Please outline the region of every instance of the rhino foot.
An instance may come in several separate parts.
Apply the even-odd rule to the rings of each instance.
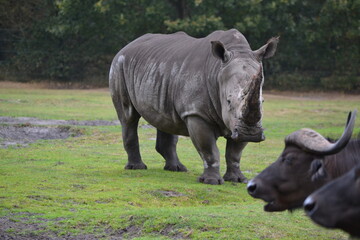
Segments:
[[[182,164],[180,163],[178,163],[173,165],[167,164],[164,166],[164,170],[179,172],[187,172],[187,168]]]
[[[147,166],[143,163],[127,163],[125,167],[125,169],[129,169],[133,170],[140,169],[147,169]]]
[[[247,183],[248,181],[248,179],[242,174],[240,170],[239,170],[235,172],[229,172],[227,171],[223,177],[225,181],[236,182]]]
[[[198,178],[198,181],[205,184],[216,185],[220,185],[224,183],[223,177],[222,179],[219,175],[219,177],[207,176],[202,175],[202,176]]]

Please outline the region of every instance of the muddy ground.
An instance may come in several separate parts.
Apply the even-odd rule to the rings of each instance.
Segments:
[[[107,239],[111,240],[126,239],[131,239],[140,236],[142,232],[141,228],[136,226],[130,226],[126,228],[120,229],[105,228],[103,232],[87,234],[79,234],[75,236],[69,233],[65,234],[59,234],[58,232],[47,230],[46,223],[52,221],[56,223],[64,219],[53,219],[51,220],[39,217],[36,221],[32,220],[31,218],[38,214],[28,213],[24,212],[22,213],[17,213],[17,215],[13,215],[2,217],[0,217],[0,239],[3,240],[73,240],[88,240]],[[169,230],[164,229],[163,232],[157,233],[164,236],[168,235]],[[179,235],[171,236],[171,238],[176,239],[180,239],[180,233]]]
[[[94,233],[72,235],[71,233],[66,233],[54,231],[47,228],[47,223],[52,222],[58,225],[61,225],[61,221],[66,219],[64,218],[50,219],[42,218],[40,214],[24,212],[20,212],[18,213],[11,213],[6,216],[0,217],[0,239],[3,240],[78,240],[91,240],[106,239],[111,240],[132,239],[136,237],[140,237],[142,234],[142,229],[140,226],[130,225],[128,227],[119,229],[114,229],[108,226],[101,226],[97,229],[94,229]],[[168,237],[170,239],[189,239],[189,237],[183,233],[176,230],[173,225],[169,224],[159,231],[152,233],[155,235]],[[157,194],[161,194],[167,197],[173,197],[182,196],[181,193],[159,190]]]
[[[77,137],[82,135],[82,131],[73,126],[100,126],[119,125],[119,121],[105,121],[101,120],[91,121],[59,120],[44,120],[35,118],[21,117],[17,118],[9,117],[0,117],[0,148],[15,147],[13,148],[25,147],[29,144],[41,139],[64,139],[70,137]],[[74,236],[70,234],[59,236],[57,232],[49,231],[46,226],[49,221],[59,222],[64,219],[55,219],[51,220],[43,218],[36,218],[36,221],[31,219],[37,214],[23,212],[23,213],[10,214],[6,216],[0,217],[0,240],[24,240],[31,239],[42,240],[47,239],[56,240],[60,239],[73,240],[78,240],[113,239],[130,239],[141,235],[141,228],[133,225],[123,229],[117,229],[105,228],[104,233],[78,235]],[[170,232],[171,226],[170,227],[157,234],[166,235]],[[174,192],[159,192],[165,196],[174,196]],[[181,238],[182,234],[177,235],[170,237],[174,239]],[[150,125],[140,126],[146,128],[151,127]]]
[[[82,135],[82,131],[72,126],[96,126],[115,125],[119,125],[119,121],[106,121],[102,120],[88,121],[62,120],[44,120],[35,118],[23,117],[14,118],[12,117],[0,117],[0,148],[15,147],[24,147],[31,143],[41,139],[65,139],[69,137],[77,137]]]

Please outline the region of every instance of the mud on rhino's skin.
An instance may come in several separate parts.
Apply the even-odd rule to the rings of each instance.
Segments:
[[[258,142],[264,140],[263,130],[261,124],[263,100],[262,96],[263,74],[262,59],[272,57],[276,50],[278,38],[272,38],[263,46],[255,51],[251,50],[249,44],[243,35],[235,29],[225,31],[216,31],[204,38],[196,39],[182,32],[167,35],[161,34],[147,34],[138,38],[119,51],[112,61],[109,76],[109,83],[111,96],[121,124],[124,147],[128,155],[128,162],[125,169],[147,169],[140,156],[137,129],[139,118],[142,117],[153,126],[157,128],[156,150],[167,160],[164,169],[174,171],[187,171],[186,167],[180,162],[176,153],[177,135],[190,136],[204,163],[204,172],[198,181],[210,184],[221,184],[224,180],[242,182],[247,180],[239,169],[241,152],[248,142]],[[216,141],[219,136],[227,137],[226,155],[227,169],[224,179],[220,176],[219,150],[216,145]]]

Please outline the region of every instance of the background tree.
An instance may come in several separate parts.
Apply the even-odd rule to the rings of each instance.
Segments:
[[[332,89],[348,91],[359,91],[360,85],[359,69],[360,25],[360,2],[356,0],[321,0],[317,1],[305,0],[249,0],[245,1],[231,0],[224,1],[212,0],[131,0],[20,0],[16,1],[0,0],[0,26],[2,36],[0,50],[1,69],[7,73],[11,72],[25,80],[34,79],[52,79],[64,81],[89,81],[95,79],[105,85],[107,81],[107,73],[112,58],[118,50],[137,37],[148,32],[157,33],[169,33],[177,31],[184,31],[193,37],[203,37],[215,30],[236,28],[244,34],[254,49],[258,48],[270,37],[279,35],[281,39],[276,58],[264,63],[268,74],[265,88],[289,89]],[[3,73],[3,78],[10,76]]]

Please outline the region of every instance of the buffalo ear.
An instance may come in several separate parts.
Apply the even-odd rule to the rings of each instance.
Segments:
[[[263,46],[259,49],[255,51],[254,52],[254,53],[261,62],[264,58],[266,59],[271,57],[275,54],[277,47],[277,45],[279,41],[279,37],[273,37]]]
[[[230,58],[230,53],[227,51],[222,42],[218,41],[211,41],[212,49],[212,54],[217,58],[221,59],[224,63],[228,61]]]
[[[317,159],[313,160],[310,166],[311,181],[315,182],[319,180],[325,179],[327,176],[326,169],[325,171],[323,160],[321,159]]]

